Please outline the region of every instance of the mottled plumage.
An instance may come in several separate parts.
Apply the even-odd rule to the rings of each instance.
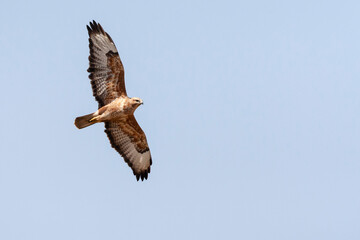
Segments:
[[[99,122],[105,122],[105,131],[110,141],[112,147],[117,150],[132,169],[134,174],[138,180],[142,180],[147,179],[152,161],[150,152],[145,134],[137,122],[133,114],[137,107],[143,103],[141,99],[137,98],[129,98],[126,93],[124,78],[124,68],[114,43],[111,38],[103,29],[100,24],[93,21],[87,27],[89,35],[89,45],[90,51],[88,72],[90,73],[89,78],[90,78],[94,96],[99,104],[99,109],[94,113],[79,117],[75,119],[75,125],[80,129]]]

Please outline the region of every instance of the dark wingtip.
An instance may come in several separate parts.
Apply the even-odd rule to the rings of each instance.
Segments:
[[[91,21],[89,24],[90,24],[90,28],[93,30],[94,29],[94,25]]]
[[[140,173],[135,173],[134,171],[134,176],[135,174],[137,180],[138,182],[141,178],[141,181],[144,181],[144,179],[146,180],[148,179],[148,175],[150,172],[150,167],[149,169]]]
[[[88,33],[89,35],[92,31],[92,29],[87,25],[86,25]]]
[[[102,29],[101,25],[94,20],[92,22],[90,21],[88,26],[87,24],[87,28],[89,35],[93,33],[100,33],[105,34],[104,30]]]

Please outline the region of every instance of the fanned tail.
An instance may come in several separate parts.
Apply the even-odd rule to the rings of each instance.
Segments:
[[[74,123],[77,128],[80,129],[87,127],[96,123],[98,121],[91,121],[90,123],[90,121],[94,116],[95,118],[95,114],[93,113],[90,114],[82,116],[76,118]]]

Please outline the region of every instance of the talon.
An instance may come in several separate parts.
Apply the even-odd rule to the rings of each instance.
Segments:
[[[89,122],[92,122],[96,120],[96,117],[94,117],[90,119]]]

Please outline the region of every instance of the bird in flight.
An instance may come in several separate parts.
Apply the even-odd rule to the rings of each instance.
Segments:
[[[123,157],[125,161],[131,168],[137,180],[142,180],[147,179],[150,172],[150,167],[152,163],[152,159],[145,134],[137,122],[134,116],[134,111],[144,102],[139,98],[135,97],[131,98],[127,96],[124,79],[124,68],[114,43],[109,34],[104,31],[101,25],[93,21],[87,27],[89,38],[89,45],[90,51],[88,72],[90,73],[89,77],[92,85],[93,95],[99,104],[98,110],[90,114],[75,118],[75,126],[80,129],[84,128],[96,123],[105,122],[105,131],[110,141],[112,147]]]

